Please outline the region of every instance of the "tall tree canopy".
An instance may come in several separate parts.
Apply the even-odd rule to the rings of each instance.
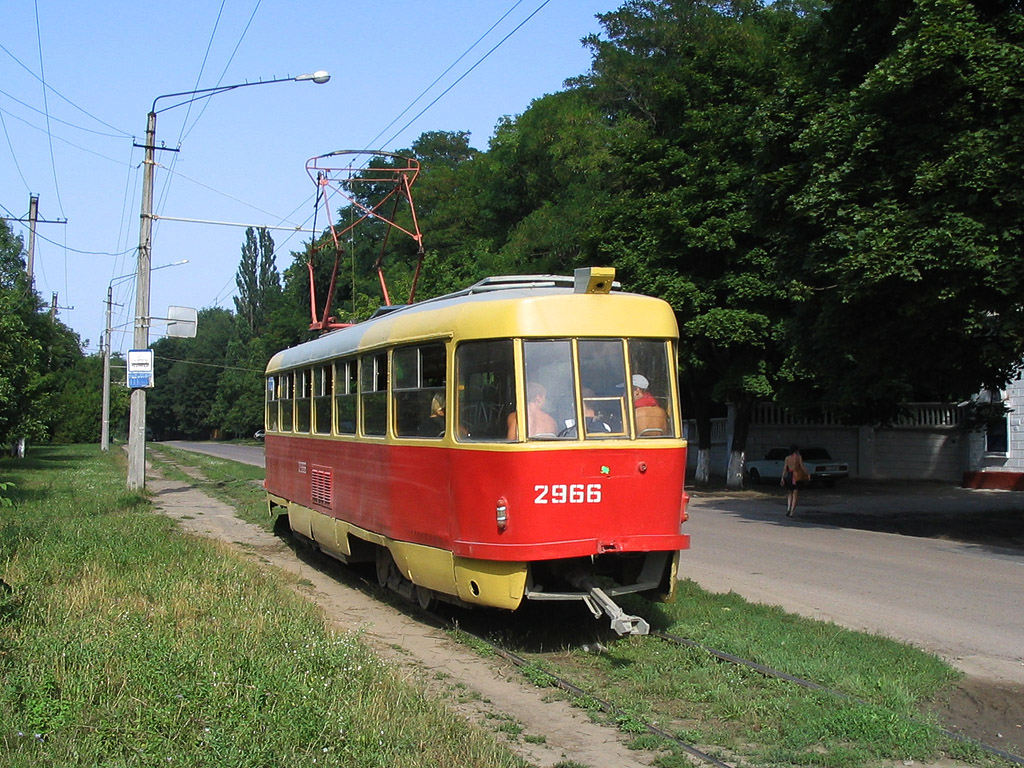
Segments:
[[[790,369],[798,385],[789,398],[821,403],[857,419],[889,417],[909,399],[962,400],[983,387],[1003,384],[1024,359],[1024,325],[1021,254],[1024,247],[1024,185],[1020,171],[1024,157],[1024,20],[1018,3],[951,0],[864,3],[840,0],[823,19],[829,38],[849,41],[835,56],[823,55],[829,89],[797,142],[807,176],[792,198],[792,211],[799,222],[779,258],[789,263],[798,289],[790,326]],[[887,25],[864,27],[863,18],[886,19]]]
[[[265,331],[271,313],[280,297],[281,291],[280,277],[276,266],[274,241],[266,228],[247,227],[241,252],[241,259],[236,275],[237,295],[234,299],[237,315],[244,323],[251,335],[259,335]]]

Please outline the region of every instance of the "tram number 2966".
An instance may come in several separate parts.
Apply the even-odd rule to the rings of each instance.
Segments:
[[[596,504],[602,502],[602,486],[599,482],[590,484],[570,484],[534,485],[535,496],[534,504]]]

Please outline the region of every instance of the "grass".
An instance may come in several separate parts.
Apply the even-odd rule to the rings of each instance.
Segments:
[[[0,461],[0,469],[13,505],[0,511],[0,577],[12,589],[0,591],[0,766],[218,766],[418,766],[426,764],[473,766],[521,766],[521,761],[480,730],[475,730],[409,685],[369,651],[357,634],[329,632],[317,610],[284,587],[276,576],[259,570],[214,544],[181,537],[170,520],[152,513],[145,496],[125,491],[120,455],[102,455],[95,447],[38,448],[23,462]]]
[[[651,638],[618,638],[604,634],[586,650],[579,642],[558,653],[533,653],[541,628],[499,630],[501,644],[519,646],[518,651],[532,660],[525,676],[539,687],[551,685],[550,673],[564,675],[594,694],[615,704],[624,713],[613,720],[624,732],[636,734],[632,747],[663,751],[657,762],[664,768],[689,765],[688,758],[666,747],[660,738],[641,732],[640,720],[649,720],[684,739],[751,766],[801,765],[866,768],[906,761],[927,762],[945,753],[975,765],[997,764],[976,749],[945,740],[934,726],[918,717],[923,705],[956,680],[957,673],[939,659],[900,643],[788,614],[777,608],[748,603],[737,595],[708,594],[692,582],[683,581],[674,604],[652,604],[637,598],[622,600],[625,610],[648,617],[653,626],[844,692],[864,704],[799,687],[717,659],[698,649],[674,646]],[[241,516],[270,527],[261,487],[262,470],[221,459],[160,447],[161,453],[182,467],[200,469],[199,487],[235,505]],[[585,698],[577,703],[597,716],[594,700]],[[474,642],[480,653],[494,654],[488,645]],[[539,646],[552,648],[550,639]]]
[[[777,608],[748,603],[738,596],[707,593],[691,581],[683,581],[675,604],[651,604],[637,598],[622,601],[626,611],[649,617],[655,627],[833,688],[852,698],[844,698],[798,686],[716,658],[701,649],[674,645],[654,638],[601,638],[607,649],[599,654],[577,647],[554,653],[524,653],[535,668],[569,678],[593,695],[615,704],[624,714],[614,720],[624,732],[638,733],[638,720],[647,720],[687,741],[725,752],[730,759],[757,766],[802,765],[857,768],[934,760],[944,754],[977,764],[998,764],[973,747],[949,741],[921,713],[924,704],[958,679],[959,674],[940,659],[895,641],[788,614]],[[652,749],[660,744],[657,738],[644,734],[635,739],[633,747]],[[663,767],[687,764],[680,752],[658,759]],[[535,670],[528,678],[541,681]]]

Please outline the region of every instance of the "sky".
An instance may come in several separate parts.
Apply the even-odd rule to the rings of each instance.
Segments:
[[[591,59],[580,38],[601,31],[596,15],[615,9],[616,0],[383,0],[310,4],[285,0],[182,0],[173,4],[122,1],[38,0],[5,4],[0,45],[0,217],[27,218],[30,194],[40,197],[34,264],[36,289],[48,303],[56,293],[59,319],[80,334],[86,353],[97,353],[104,327],[107,288],[113,284],[113,351],[130,349],[142,182],[143,149],[147,114],[158,96],[224,85],[289,77],[326,69],[329,83],[287,82],[244,88],[178,107],[178,99],[159,99],[156,133],[157,144],[180,151],[158,151],[154,199],[155,221],[152,244],[151,315],[166,318],[168,306],[232,308],[244,228],[169,220],[196,219],[259,226],[310,227],[315,189],[304,167],[309,158],[341,149],[401,149],[427,131],[469,131],[472,146],[485,150],[499,118],[521,114],[535,98],[561,90],[566,79],[588,72]],[[279,270],[284,270],[309,234],[273,229]],[[28,245],[28,223],[8,222]],[[151,341],[162,335],[163,323],[153,320]]]

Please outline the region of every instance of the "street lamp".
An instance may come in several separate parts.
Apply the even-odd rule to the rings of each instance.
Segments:
[[[103,379],[102,402],[101,437],[101,451],[109,451],[110,390],[111,377],[110,372],[110,364],[112,337],[111,315],[113,303],[112,298],[112,289],[114,285],[129,279],[136,277],[136,272],[126,274],[112,278],[108,284],[105,320],[105,331],[103,351]],[[178,261],[151,268],[151,271],[186,264],[190,260],[185,259]]]
[[[154,154],[156,149],[156,117],[158,113],[221,93],[246,87],[290,81],[311,81],[318,84],[326,83],[331,77],[323,70],[295,77],[266,80],[161,95],[155,98],[147,118],[141,218],[138,257],[135,322],[133,345],[135,349],[147,349],[149,344],[149,320],[153,187],[155,168]],[[128,462],[127,485],[131,491],[145,488],[145,464],[146,392],[144,388],[134,388],[131,393],[128,444]],[[157,110],[158,100],[177,97],[189,97],[182,101]]]

